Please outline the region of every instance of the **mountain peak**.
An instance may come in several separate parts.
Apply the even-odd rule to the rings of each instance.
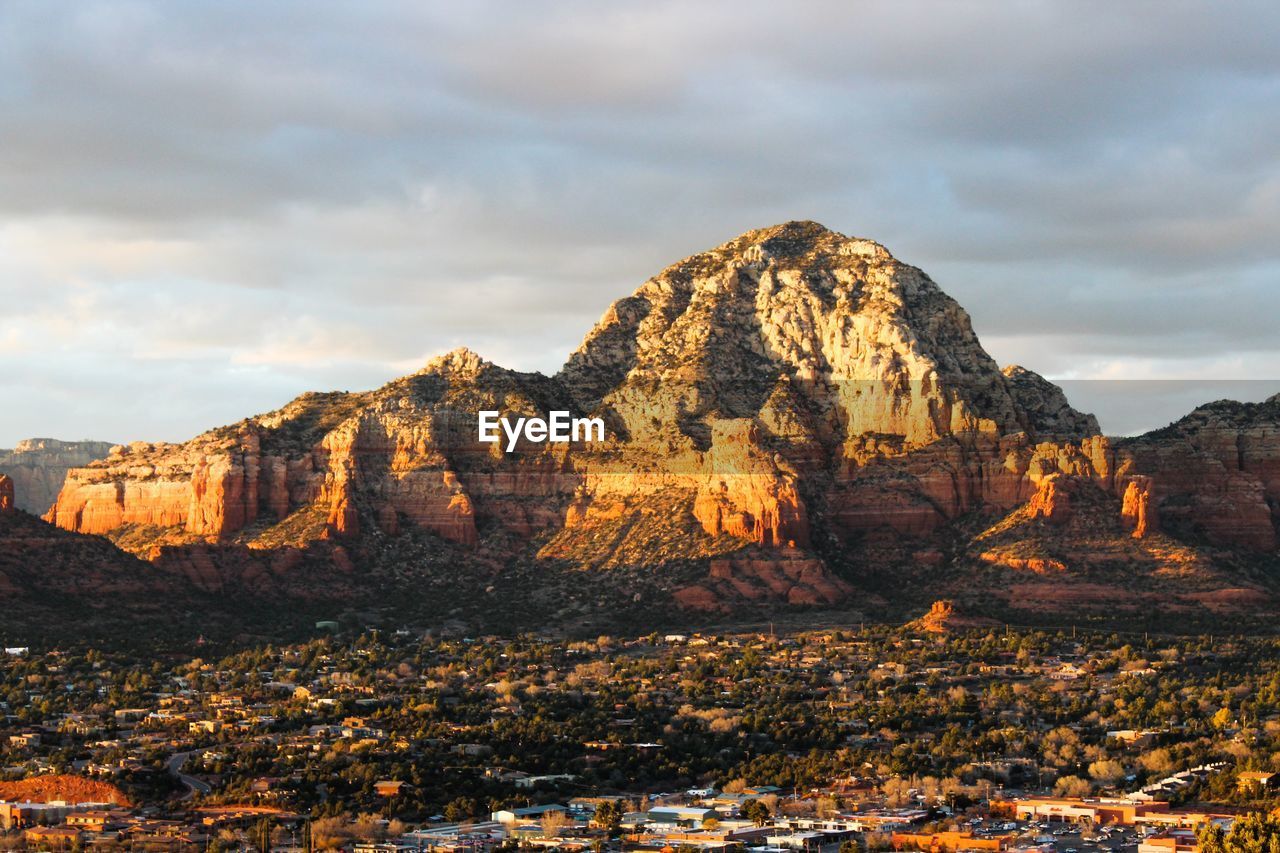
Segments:
[[[779,258],[790,258],[811,254],[822,250],[835,251],[842,254],[883,255],[886,259],[891,257],[882,245],[871,240],[847,236],[815,221],[807,220],[793,220],[772,226],[748,231],[726,245],[743,244],[759,246],[770,255]]]
[[[847,236],[814,221],[794,220],[770,226],[750,230],[716,247],[685,258],[667,268],[663,274],[694,275],[719,269],[772,266],[802,269],[814,265],[876,262],[889,263],[894,262],[892,255],[880,244],[872,240]]]
[[[433,357],[418,371],[418,375],[429,374],[457,374],[463,376],[472,376],[494,365],[470,349],[464,346]]]
[[[618,391],[625,384],[667,383],[672,409],[685,412],[693,431],[709,434],[708,418],[764,417],[780,384],[794,385],[812,410],[828,413],[812,430],[837,444],[866,434],[898,436],[910,446],[928,443],[948,434],[976,431],[996,433],[1039,432],[1047,425],[1064,427],[1068,434],[1096,434],[1096,422],[1073,411],[1046,380],[1004,375],[982,347],[964,310],[919,269],[897,261],[882,245],[868,239],[850,238],[813,221],[792,221],[747,232],[715,248],[686,258],[641,285],[634,294],[613,304],[558,375],[590,409],[611,395],[634,402],[649,395]],[[1048,419],[1026,416],[1024,401],[1058,414]],[[636,410],[629,415],[639,427],[652,416]]]

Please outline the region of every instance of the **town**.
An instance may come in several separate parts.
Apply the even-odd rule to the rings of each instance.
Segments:
[[[0,662],[0,849],[61,850],[109,849],[310,851],[503,850],[873,850],[1193,853],[1272,816],[1280,781],[1280,641],[1260,638],[1163,638],[999,629],[937,634],[920,628],[857,627],[800,634],[676,634],[581,641],[368,631],[361,635],[325,635],[304,644],[260,647],[214,659],[139,660],[98,650],[8,648]]]

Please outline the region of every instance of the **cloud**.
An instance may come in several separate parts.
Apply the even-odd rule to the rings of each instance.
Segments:
[[[69,9],[20,0],[0,6],[0,295],[7,306],[0,341],[7,362],[0,446],[31,433],[178,440],[316,388],[373,387],[435,353],[463,343],[514,368],[554,370],[607,305],[668,263],[754,227],[802,217],[877,240],[931,274],[966,307],[994,356],[1058,376],[1275,378],[1280,354],[1270,319],[1280,311],[1280,156],[1279,12],[1270,4],[1032,2],[1005,4],[797,3],[657,3],[626,7],[584,2],[429,4],[87,2]]]

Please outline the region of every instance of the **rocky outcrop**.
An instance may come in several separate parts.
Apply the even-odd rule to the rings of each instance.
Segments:
[[[394,536],[404,524],[427,529],[450,541],[473,546],[477,541],[476,514],[482,513],[526,536],[563,518],[563,506],[580,481],[548,447],[524,448],[509,456],[477,441],[476,410],[483,408],[532,414],[566,406],[556,385],[543,377],[503,370],[464,350],[438,358],[418,373],[366,394],[305,395],[282,409],[203,435],[183,445],[141,444],[113,447],[108,458],[72,472],[48,519],[63,529],[108,535],[123,528],[154,528],[174,543],[176,533],[190,542],[251,541],[299,512],[322,511],[328,536],[353,537],[374,531]]]
[[[269,503],[280,486],[273,482],[279,459],[262,459],[257,430],[249,424],[238,430],[220,430],[185,445],[137,443],[112,447],[107,458],[69,472],[65,486],[46,518],[60,527],[82,533],[105,534],[127,525],[165,529],[177,528],[196,538],[216,538],[238,531],[258,515],[264,493]]]
[[[961,630],[993,627],[998,624],[995,620],[980,617],[964,616],[957,612],[954,602],[950,600],[937,600],[932,603],[929,610],[919,619],[909,625],[923,631],[941,634]]]
[[[1154,498],[1154,488],[1151,478],[1143,475],[1136,475],[1129,480],[1124,492],[1122,502],[1122,518],[1126,527],[1132,531],[1132,537],[1141,539],[1159,530],[1158,519],[1158,512]]]
[[[42,515],[47,512],[61,489],[69,470],[106,456],[112,446],[108,443],[92,441],[70,442],[47,438],[33,438],[21,441],[11,450],[0,449],[0,473],[10,476],[14,481],[18,498],[17,507],[34,515]]]
[[[13,481],[9,476],[0,474],[0,512],[10,512],[14,510],[15,506],[15,490]]]
[[[631,439],[657,436],[703,442],[707,418],[756,418],[793,460],[809,458],[815,441],[829,450],[870,435],[895,437],[901,448],[921,447],[955,433],[1008,433],[1052,425],[1057,435],[1075,438],[1097,430],[1092,418],[1072,412],[1059,393],[1053,408],[1049,383],[1024,371],[1009,379],[981,347],[966,313],[923,272],[898,261],[874,241],[845,237],[811,222],[794,222],[748,233],[717,248],[677,263],[610,308],[558,375],[588,408],[598,405],[611,412]],[[1021,408],[1033,385],[1041,399],[1034,415]]]
[[[1042,480],[1028,505],[1028,512],[1031,518],[1041,518],[1053,524],[1063,525],[1071,518],[1071,490],[1065,484],[1062,475],[1054,474]]]

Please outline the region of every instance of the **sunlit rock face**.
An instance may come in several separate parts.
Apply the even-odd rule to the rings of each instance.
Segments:
[[[702,583],[684,586],[680,602],[691,607],[762,598],[800,604],[833,604],[851,591],[826,568],[829,557],[870,538],[907,542],[941,536],[968,513],[1004,513],[1027,504],[1035,519],[1069,528],[1079,483],[1115,503],[1112,517],[1140,538],[1162,529],[1244,549],[1274,550],[1280,491],[1280,403],[1208,406],[1171,428],[1137,439],[1105,439],[1092,416],[1073,410],[1059,388],[1023,367],[1000,368],[983,349],[964,310],[926,275],[870,240],[846,237],[808,221],[753,231],[672,265],[611,306],[555,376],[509,371],[461,349],[373,392],[306,394],[284,407],[175,445],[136,444],[112,448],[105,459],[72,469],[47,519],[70,531],[107,534],[136,553],[160,558],[168,548],[231,545],[258,551],[425,531],[466,550],[501,541],[504,552],[598,568],[716,560]],[[557,444],[520,441],[514,450],[478,440],[477,412],[543,417],[555,409],[605,420],[606,439]]]

